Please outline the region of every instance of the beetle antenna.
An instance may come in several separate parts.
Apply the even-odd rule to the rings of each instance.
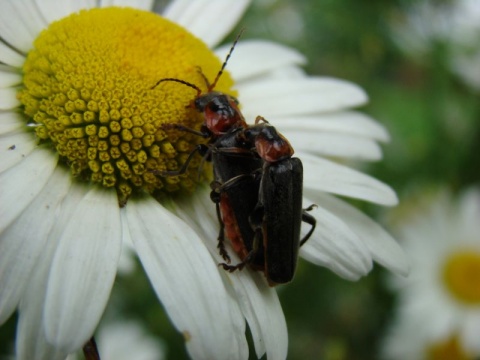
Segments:
[[[165,82],[167,81],[180,83],[185,85],[196,90],[197,92],[197,97],[199,97],[201,95],[202,91],[199,87],[194,84],[191,83],[180,79],[172,78],[165,78],[160,80],[150,89],[152,89],[158,86],[161,82]]]
[[[212,84],[208,87],[208,92],[212,91],[215,87],[226,66],[229,59],[238,41],[242,35],[246,28],[242,28],[236,38],[230,49],[230,50],[225,59],[219,72],[218,72],[216,77]]]

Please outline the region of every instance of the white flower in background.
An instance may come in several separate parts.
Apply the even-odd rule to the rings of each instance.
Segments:
[[[131,320],[127,321],[121,321],[111,322],[101,325],[95,338],[97,347],[102,359],[107,360],[161,360],[165,358],[165,350],[162,343],[158,338],[154,338],[148,334],[141,324]],[[83,354],[72,354],[67,357],[67,360],[84,359]]]
[[[426,206],[418,209],[411,219],[403,223],[400,228],[400,238],[412,260],[412,269],[407,279],[393,279],[393,286],[399,291],[398,312],[384,344],[384,353],[387,359],[472,359],[480,357],[480,344],[479,339],[480,325],[480,192],[477,188],[466,191],[457,199],[443,192]]]
[[[184,177],[155,177],[149,169],[173,169],[181,165],[199,140],[196,136],[180,131],[168,137],[161,128],[162,123],[183,124],[188,127],[198,126],[203,119],[185,108],[195,95],[191,88],[177,84],[152,88],[159,79],[173,77],[200,85],[205,84],[198,67],[209,80],[214,78],[222,63],[210,50],[232,29],[248,5],[248,1],[172,1],[162,14],[164,18],[148,11],[152,2],[143,0],[102,1],[97,5],[93,1],[13,0],[0,3],[0,163],[0,325],[18,309],[16,349],[18,359],[62,359],[81,348],[92,335],[105,308],[116,275],[123,243],[131,243],[174,326],[184,335],[189,353],[195,359],[245,359],[249,351],[245,336],[246,321],[252,334],[257,355],[280,360],[287,356],[288,340],[284,316],[275,289],[269,288],[262,274],[248,269],[229,274],[216,266],[222,260],[216,248],[219,224],[206,185],[194,192],[198,170],[193,161]],[[351,197],[383,205],[397,204],[396,194],[385,184],[325,158],[375,160],[382,158],[377,142],[389,140],[384,128],[365,115],[350,109],[366,102],[366,94],[355,85],[336,79],[306,76],[299,68],[306,60],[296,51],[268,41],[241,41],[215,90],[238,95],[245,115],[251,121],[261,113],[290,139],[304,165],[304,204],[318,203],[319,207],[311,213],[317,218],[317,230],[301,252],[306,259],[329,268],[346,279],[357,279],[370,271],[374,260],[398,274],[405,274],[408,268],[401,248],[379,225],[348,204],[329,194]],[[216,50],[222,60],[227,46]],[[179,199],[170,193],[189,194]],[[132,6],[118,9],[111,5]]]
[[[480,36],[480,2],[476,0],[455,0],[442,2],[430,0],[417,2],[405,9],[405,14],[393,18],[392,27],[393,38],[402,50],[414,58],[422,61],[438,45],[444,46],[446,56],[452,71],[458,75],[468,85],[478,90],[480,89],[480,48],[478,40]]]

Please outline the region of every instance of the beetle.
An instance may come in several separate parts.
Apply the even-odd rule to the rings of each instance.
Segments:
[[[233,44],[221,68],[211,85],[203,75],[208,88],[205,93],[196,85],[180,79],[166,78],[159,80],[154,87],[163,82],[175,82],[191,87],[198,93],[188,106],[203,114],[204,122],[198,131],[179,125],[165,125],[164,129],[173,128],[192,133],[208,139],[208,143],[199,145],[192,151],[180,169],[173,171],[155,172],[163,176],[180,175],[186,171],[191,160],[197,151],[205,159],[213,162],[214,180],[211,184],[211,198],[215,204],[220,227],[218,238],[218,250],[226,263],[218,264],[228,271],[241,270],[247,263],[252,269],[264,271],[270,285],[289,282],[293,277],[295,271],[299,248],[313,233],[315,226],[315,219],[306,212],[312,208],[302,209],[303,168],[300,159],[292,158],[293,149],[284,137],[262,117],[257,117],[254,125],[248,126],[238,106],[238,100],[232,96],[213,90],[223,72],[241,34],[240,32]],[[241,262],[236,265],[229,265],[230,257],[225,248],[225,236],[229,239],[235,252],[239,255]],[[313,226],[306,236],[300,241],[300,228],[302,220]]]
[[[253,269],[263,271],[271,286],[291,282],[295,272],[299,247],[305,243],[315,230],[316,219],[308,213],[314,205],[306,209],[302,209],[303,167],[300,159],[292,157],[294,151],[287,139],[282,135],[262,117],[257,117],[255,125],[233,132],[230,136],[220,139],[213,150],[215,180],[212,186],[212,199],[217,205],[217,212],[222,228],[224,227],[235,251],[242,261],[234,266],[226,263],[219,264],[227,271],[241,270],[247,264]],[[310,224],[311,228],[304,238],[300,240],[300,230],[302,221]],[[219,235],[219,244],[223,243],[222,229]],[[223,146],[229,148],[228,152],[221,151]],[[244,150],[253,145],[249,153]]]
[[[238,100],[233,96],[220,92],[214,90],[217,83],[223,73],[236,45],[244,30],[243,28],[237,36],[228,53],[221,67],[214,80],[211,84],[199,68],[199,70],[207,86],[207,90],[204,94],[199,86],[181,79],[173,78],[165,78],[158,80],[152,89],[156,87],[163,82],[176,82],[192,88],[197,91],[197,94],[187,107],[194,109],[203,115],[204,121],[199,131],[184,126],[179,124],[164,124],[161,129],[175,129],[188,132],[202,137],[208,139],[208,143],[198,145],[189,155],[180,169],[172,171],[152,171],[156,174],[164,176],[170,176],[179,175],[185,173],[194,155],[198,152],[207,160],[211,146],[220,137],[235,129],[248,127],[243,115],[240,110]]]

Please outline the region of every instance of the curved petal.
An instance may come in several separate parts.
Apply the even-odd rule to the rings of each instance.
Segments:
[[[61,209],[60,205],[68,191],[70,186],[70,177],[65,170],[57,167],[39,195],[32,201],[26,209],[0,236],[0,287],[1,291],[0,302],[0,324],[4,322],[12,313],[17,305],[39,257],[44,260],[44,249],[52,228],[57,220]],[[43,216],[37,216],[40,208]]]
[[[310,116],[285,117],[281,116],[275,119],[275,126],[283,130],[298,130],[321,131],[349,134],[373,139],[384,142],[389,141],[390,137],[385,127],[365,114],[354,111],[341,111],[329,113],[321,114]]]
[[[26,129],[25,121],[21,114],[17,112],[13,111],[6,111],[4,112],[0,112],[0,137],[7,133],[16,131],[22,129]]]
[[[217,246],[218,228],[218,221],[214,205],[211,201],[209,195],[209,190],[205,187],[204,189],[200,189],[189,198],[179,199],[166,203],[169,209],[173,211],[182,219],[187,222],[192,229],[200,236],[211,255],[215,259],[215,263],[224,262],[219,254]],[[243,359],[248,358],[249,350],[245,335],[246,326],[245,319],[237,302],[237,295],[233,290],[231,285],[234,279],[229,277],[230,273],[219,271],[222,277],[229,296],[230,313],[235,330],[233,335],[235,336],[231,352],[234,353],[236,358]],[[232,261],[239,261],[237,258]]]
[[[7,110],[12,109],[20,105],[20,101],[17,99],[16,94],[17,93],[15,89],[11,88],[0,88],[0,110]]]
[[[288,335],[286,323],[282,309],[276,291],[268,286],[262,274],[245,269],[240,272],[236,272],[231,276],[236,277],[232,283],[236,295],[235,297],[248,323],[255,346],[257,357],[260,358],[265,354],[268,359],[286,359],[288,348]]]
[[[304,77],[306,78],[284,79],[266,79],[241,83],[237,84],[240,102],[243,106],[244,114],[260,114],[268,119],[272,119],[277,116],[304,115],[320,112],[334,111],[366,104],[367,100],[367,96],[363,90],[355,84],[336,79],[323,77]]]
[[[367,247],[374,261],[378,263],[394,273],[398,275],[407,276],[409,272],[410,264],[404,251],[392,237],[378,224],[360,211],[348,204],[332,196],[315,192],[307,191],[305,192],[315,201],[328,211],[344,221],[360,238]]]
[[[249,78],[252,78],[266,72],[269,72],[275,69],[291,65],[302,65],[306,63],[306,58],[300,53],[294,49],[273,42],[262,40],[246,40],[238,43],[235,48],[234,52],[228,62],[227,66],[228,70],[236,81],[244,81]],[[230,50],[232,44],[226,44],[215,51],[216,55],[223,61]]]
[[[64,360],[68,353],[61,350],[47,341],[44,330],[43,323],[43,314],[44,296],[48,278],[48,273],[51,256],[45,256],[33,273],[19,307],[19,313],[17,325],[16,340],[16,358],[20,360],[27,360],[31,359],[42,360]]]
[[[398,201],[396,194],[389,186],[371,177],[357,171],[331,161],[310,155],[302,152],[299,156],[302,160],[304,164],[304,187],[307,189],[317,190],[364,200],[382,205],[389,206],[396,205]]]
[[[22,75],[17,72],[11,70],[14,70],[10,67],[5,65],[0,64],[0,88],[5,88],[20,84],[22,80]]]
[[[155,200],[149,198],[137,203],[129,203],[126,207],[126,215],[132,239],[140,259],[157,294],[176,328],[184,335],[189,353],[194,359],[209,359],[238,358],[231,350],[235,337],[234,323],[231,318],[228,297],[215,264],[199,237],[187,224],[161,206]],[[205,331],[206,323],[210,327]]]
[[[15,48],[27,53],[31,48],[34,40],[40,32],[47,24],[39,12],[33,0],[25,0],[21,1],[2,1],[0,4],[0,37]]]
[[[39,193],[44,187],[56,167],[57,159],[49,150],[43,149],[38,149],[33,152],[16,166],[0,174],[0,187],[2,190],[0,193],[0,202],[2,205],[0,208],[0,234],[25,210],[28,205]]]
[[[25,159],[35,148],[37,146],[35,137],[28,133],[21,132],[19,133],[15,133],[8,136],[0,137],[0,156],[2,160],[0,163],[0,174],[7,170],[16,165],[21,161]]]
[[[1,41],[0,42],[0,62],[11,66],[15,68],[21,68],[25,60],[25,56],[14,50],[7,45]]]
[[[366,275],[372,268],[373,264],[372,259],[367,247],[359,236],[349,227],[348,218],[339,217],[323,208],[323,203],[312,197],[313,201],[307,200],[309,203],[315,202],[319,205],[309,213],[317,219],[316,229],[310,238],[301,249],[301,255],[306,259],[318,265],[326,267],[345,279],[352,280],[357,280],[362,276]]]
[[[77,12],[82,9],[94,8],[97,4],[96,0],[64,0],[60,1],[52,0],[36,0],[39,10],[48,23],[58,20],[71,14]]]
[[[328,156],[357,159],[367,161],[376,161],[382,158],[382,152],[379,146],[375,141],[361,137],[335,133],[325,133],[310,131],[304,131],[288,130],[283,133],[295,149],[302,151]]]
[[[216,46],[234,27],[242,16],[249,4],[251,0],[175,0],[168,5],[162,15],[167,18],[184,27],[201,39],[210,47]]]
[[[54,226],[48,235],[48,240],[42,250],[41,261],[38,261],[33,271],[29,280],[25,286],[25,291],[19,305],[19,316],[17,328],[16,349],[18,359],[55,359],[59,358],[64,359],[66,355],[60,356],[58,346],[54,346],[47,340],[45,332],[45,318],[44,314],[45,296],[49,280],[49,275],[54,254],[58,246],[60,235],[63,231],[67,222],[77,205],[85,195],[84,189],[77,186],[71,186],[68,191],[68,196],[65,196],[62,201],[55,210]]]
[[[48,340],[63,349],[72,352],[80,348],[92,336],[107,303],[116,273],[121,249],[121,223],[117,197],[113,190],[107,190],[93,187],[77,205],[71,214],[59,239],[59,243],[52,261],[45,303],[45,331]],[[77,185],[80,189],[84,186]]]
[[[247,268],[233,273],[220,270],[221,275],[228,279],[225,283],[230,286],[234,301],[240,305],[240,309],[247,321],[254,341],[257,358],[261,357],[266,353],[268,358],[277,359],[283,359],[287,357],[288,337],[286,324],[282,309],[275,290],[267,285],[264,275],[259,272]],[[215,207],[208,195],[209,191],[204,191],[198,191],[193,198],[186,201],[177,201],[172,205],[181,216],[192,220],[196,227],[198,233],[202,233],[207,246],[217,262],[224,262],[218,253],[217,245],[218,227],[218,222],[215,212]],[[233,263],[239,263],[239,259],[228,244],[226,244]]]

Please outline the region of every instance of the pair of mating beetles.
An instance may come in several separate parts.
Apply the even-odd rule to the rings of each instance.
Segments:
[[[220,226],[220,232],[218,238],[218,249],[226,263],[219,264],[227,271],[241,270],[245,265],[249,265],[252,269],[264,272],[270,286],[290,282],[293,278],[297,261],[299,247],[305,243],[314,231],[316,219],[306,212],[313,208],[302,209],[303,168],[300,159],[292,157],[294,151],[289,142],[272,126],[262,117],[258,116],[254,125],[248,125],[239,109],[237,98],[213,90],[225,67],[238,40],[240,34],[233,44],[221,68],[212,84],[205,78],[207,89],[205,93],[196,85],[180,79],[166,78],[159,80],[154,87],[163,82],[177,82],[195,89],[198,93],[188,106],[203,114],[204,123],[199,131],[177,125],[165,125],[164,129],[173,128],[192,133],[208,139],[207,144],[198,145],[178,171],[169,171],[156,173],[165,176],[183,174],[197,151],[213,164],[214,180],[211,184],[211,199],[215,203]],[[242,261],[235,265],[230,265],[230,258],[225,247],[225,235]],[[302,221],[310,224],[311,228],[305,237],[300,240],[300,230]]]

